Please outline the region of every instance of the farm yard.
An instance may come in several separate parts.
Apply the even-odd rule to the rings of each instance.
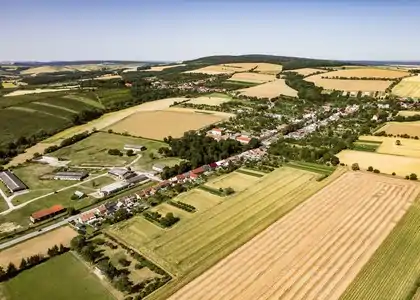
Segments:
[[[269,99],[277,97],[281,95],[292,97],[297,97],[298,92],[290,87],[286,84],[284,79],[277,79],[274,81],[270,82],[244,89],[239,90],[240,94],[251,97],[264,98],[269,98]]]
[[[312,82],[316,85],[328,90],[336,90],[352,92],[352,91],[373,92],[379,91],[380,92],[384,92],[392,83],[392,81],[386,80],[361,80],[339,79],[323,79],[322,76],[326,76],[325,72],[324,74],[313,75],[305,78],[305,81]]]
[[[363,151],[344,150],[336,155],[339,158],[341,162],[350,166],[354,163],[358,163],[360,168],[364,170],[368,169],[369,166],[371,166],[375,169],[379,169],[381,173],[391,174],[395,172],[397,176],[401,176],[404,177],[411,174],[411,173],[420,174],[420,159],[413,157],[399,156],[387,154],[375,153]]]
[[[126,132],[131,135],[153,139],[162,140],[168,136],[177,137],[181,137],[186,131],[199,129],[205,126],[219,122],[233,116],[230,114],[217,112],[203,111],[175,108],[165,110],[145,112],[134,114],[111,126],[109,128],[115,132],[122,133]]]
[[[339,77],[350,78],[382,78],[395,79],[404,77],[410,75],[410,73],[405,71],[401,71],[385,69],[375,68],[355,68],[351,69],[339,70],[325,73],[318,76],[329,78]]]
[[[416,136],[420,138],[420,122],[416,121],[412,122],[389,122],[382,127],[376,131],[376,133],[384,131],[386,134],[390,134],[394,135],[394,136],[407,134],[411,137],[415,137]]]
[[[281,168],[269,174],[262,180],[252,185],[244,192],[239,192],[206,210],[196,212],[191,219],[159,234],[155,234],[154,238],[144,238],[148,235],[140,226],[135,230],[144,232],[138,235],[143,238],[137,239],[124,228],[120,230],[116,228],[111,232],[114,237],[135,248],[173,274],[178,278],[156,293],[151,299],[165,299],[177,289],[188,282],[247,241],[304,201],[310,196],[327,184],[342,172],[342,170],[321,182],[317,181],[320,175],[310,172],[289,168]],[[205,200],[196,197],[196,202]]]
[[[314,299],[337,300],[369,259],[409,208],[420,192],[420,186],[413,182],[358,172],[350,172],[345,174],[313,196],[244,245],[219,262],[199,277],[185,286],[169,298],[170,300],[183,299],[280,299],[307,300]],[[383,264],[392,268],[387,261],[380,259]],[[355,299],[371,299],[359,295]],[[370,286],[366,285],[364,291],[370,290]],[[385,273],[376,272],[383,278]],[[387,294],[382,294],[386,300]]]
[[[411,77],[405,78],[398,84],[392,89],[392,93],[396,95],[401,97],[405,97],[420,98],[420,75],[419,75]]]
[[[47,255],[46,251],[53,246],[62,244],[65,246],[69,246],[70,242],[73,237],[77,236],[77,232],[70,227],[66,226],[44,234],[34,238],[18,244],[12,247],[1,251],[0,260],[0,264],[4,269],[11,262],[18,266],[22,258],[26,258],[36,254],[40,254]]]
[[[259,83],[263,83],[276,80],[276,79],[275,75],[268,75],[268,74],[244,72],[245,73],[236,73],[230,78],[227,80],[234,81],[242,82]]]
[[[101,300],[115,300],[115,298],[105,287],[97,276],[82,262],[71,253],[68,253],[55,257],[42,264],[24,272],[6,282],[0,284],[0,295],[3,295],[5,300],[33,300],[52,299],[52,294],[54,299],[67,300],[78,299]],[[35,288],[27,288],[29,287],[37,287]]]
[[[229,187],[233,188],[237,192],[242,191],[250,187],[261,179],[258,177],[237,172],[233,172],[228,174],[220,176],[206,183],[206,186],[216,189],[222,188],[224,189]]]
[[[231,97],[225,94],[218,93],[214,93],[206,96],[196,97],[198,98],[192,98],[192,99],[188,101],[188,103],[197,105],[201,105],[201,104],[213,106],[218,106],[224,103],[231,101],[232,99]]]

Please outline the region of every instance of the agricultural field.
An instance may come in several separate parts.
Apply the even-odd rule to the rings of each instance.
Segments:
[[[399,71],[386,69],[374,68],[355,68],[353,69],[338,70],[326,73],[319,75],[322,77],[333,78],[333,77],[356,78],[381,78],[396,79],[411,75],[409,72],[403,71]]]
[[[105,67],[110,70],[115,69],[119,69],[128,66],[125,64],[117,64],[109,65],[105,66],[100,64],[86,64],[84,65],[77,65],[55,66],[44,66],[34,67],[21,71],[21,75],[28,75],[46,73],[69,72],[73,72],[80,71],[78,72],[97,71],[101,70]]]
[[[216,189],[222,188],[224,189],[229,187],[234,188],[235,192],[239,192],[251,187],[253,185],[260,180],[260,178],[242,173],[237,172],[233,172],[228,174],[220,176],[206,183],[206,186]]]
[[[412,137],[416,136],[420,138],[420,122],[416,121],[412,122],[389,122],[375,132],[380,132],[384,131],[387,134],[391,134],[395,136],[399,135],[403,135],[406,134]]]
[[[239,90],[240,94],[251,97],[264,98],[274,98],[283,95],[291,97],[297,97],[298,92],[290,87],[285,83],[284,79],[277,79],[277,80],[248,88]]]
[[[420,174],[420,158],[393,155],[361,151],[348,150],[344,150],[336,155],[339,158],[340,162],[346,164],[350,166],[354,163],[358,163],[360,168],[365,171],[371,165],[374,169],[378,169],[382,173],[391,174],[395,172],[397,176],[401,176],[404,177],[413,173]]]
[[[289,168],[282,168],[272,172],[243,192],[237,193],[230,197],[224,198],[221,202],[206,210],[196,212],[191,219],[159,234],[154,233],[154,237],[147,237],[148,233],[143,231],[142,226],[135,229],[144,232],[138,235],[143,238],[137,238],[125,228],[114,227],[111,232],[115,237],[132,246],[176,276],[177,278],[155,294],[150,299],[165,299],[176,290],[187,283],[270,225],[293,209],[340,174],[343,170],[320,182],[316,180],[321,176],[311,172]],[[202,201],[207,199],[195,197],[195,201]]]
[[[402,219],[396,226],[368,262],[358,274],[356,278],[347,289],[339,300],[357,300],[361,299],[380,300],[419,299],[419,294],[418,289],[415,298],[412,297],[416,291],[418,280],[420,277],[420,256],[418,250],[420,246],[420,205],[418,199],[409,209]]]
[[[115,300],[114,296],[107,290],[99,278],[82,262],[71,253],[68,253],[55,257],[31,269],[27,270],[6,282],[0,284],[0,296],[2,293],[5,300],[31,300],[52,299],[69,300],[78,299],[101,300]],[[27,288],[29,287],[37,287],[35,288]]]
[[[219,122],[232,116],[231,114],[184,109],[174,108],[161,111],[153,111],[134,114],[111,126],[109,128],[115,132],[122,133],[127,132],[131,135],[154,139],[161,140],[168,136],[177,137],[181,137],[186,131],[199,129],[205,126]]]
[[[290,70],[287,72],[294,72],[304,76],[309,76],[316,73],[324,73],[329,71],[327,71],[322,69],[308,68],[303,68],[299,69]]]
[[[3,82],[1,83],[3,87],[4,88],[6,89],[11,88],[16,88],[17,86],[17,85],[11,82]]]
[[[151,72],[156,71],[164,71],[162,70],[178,67],[185,66],[185,64],[177,64],[173,65],[165,65],[153,66],[149,69],[143,71],[150,71],[148,72],[153,71]]]
[[[411,77],[405,78],[398,84],[392,89],[392,93],[398,96],[402,97],[406,97],[419,98],[420,96],[420,75],[419,75]]]
[[[193,190],[181,194],[174,199],[176,201],[180,201],[193,206],[200,212],[204,211],[222,203],[223,199],[220,197],[200,189],[191,189]]]
[[[225,94],[218,93],[214,93],[206,96],[196,97],[198,98],[193,98],[187,102],[189,103],[199,105],[203,104],[205,105],[218,106],[224,103],[231,101],[232,99],[231,97]]]
[[[211,75],[228,74],[232,74],[236,72],[246,72],[251,70],[257,67],[258,63],[230,63],[228,64],[214,65],[201,68],[196,70],[191,71],[187,71],[184,73],[201,73]]]
[[[413,182],[358,172],[348,172],[320,191],[244,245],[219,262],[203,274],[171,296],[169,300],[184,299],[244,299],[337,300],[368,261],[417,197],[420,191],[420,186]],[[370,299],[365,292],[365,297],[359,295],[352,299]],[[363,291],[372,291],[367,283]],[[389,263],[382,258],[383,265],[388,265],[391,270]],[[378,272],[383,278],[388,276]]]
[[[242,72],[244,73],[236,73],[230,78],[227,80],[234,81],[242,82],[257,83],[263,83],[276,80],[276,79],[275,75],[271,75],[260,73]]]
[[[76,89],[79,87],[72,87],[70,88],[50,89],[46,89],[24,90],[17,90],[12,92],[5,95],[3,96],[6,97],[11,97],[27,95],[32,94],[49,93],[53,93],[67,91]]]
[[[122,77],[120,75],[106,74],[105,75],[93,78],[96,80],[103,80],[118,79],[122,79]]]
[[[398,116],[401,116],[408,117],[420,115],[420,111],[413,111],[406,110],[402,111],[399,111]]]
[[[79,234],[71,228],[67,226],[65,226],[38,236],[34,238],[18,244],[10,248],[5,249],[0,251],[0,264],[4,269],[11,262],[18,266],[22,258],[26,258],[38,254],[47,255],[47,250],[55,245],[59,246],[61,243],[65,246],[69,246],[72,238]]]
[[[376,152],[379,147],[381,146],[382,142],[383,141],[372,141],[360,140],[359,138],[359,140],[353,143],[353,150],[362,151],[372,152]]]
[[[260,73],[265,74],[275,75],[281,72],[283,67],[282,65],[267,63],[257,63],[257,67],[252,71]]]
[[[406,156],[411,157],[420,158],[420,140],[400,138],[378,136],[371,136],[381,142],[376,142],[377,144],[376,152],[379,153],[396,155],[401,156]],[[365,138],[365,136],[359,138],[359,139]],[[397,145],[397,140],[399,141],[399,145]],[[367,143],[364,140],[363,143]],[[375,143],[374,141],[370,143]]]
[[[305,81],[312,82],[316,85],[328,90],[336,90],[352,92],[352,91],[373,92],[379,91],[384,92],[393,82],[389,80],[366,80],[330,79],[323,79],[322,76],[326,76],[325,72],[324,74],[313,75],[305,78]]]

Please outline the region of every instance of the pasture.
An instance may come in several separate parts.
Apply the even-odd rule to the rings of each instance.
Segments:
[[[292,97],[297,97],[298,92],[290,87],[286,84],[284,79],[277,79],[273,81],[252,87],[238,90],[241,93],[239,94],[251,97],[264,98],[269,98],[269,99],[277,97],[281,95]]]
[[[288,72],[294,72],[304,76],[309,76],[316,73],[324,73],[329,71],[327,71],[322,69],[308,68],[302,68],[298,69],[288,70]]]
[[[391,134],[395,136],[402,135],[406,134],[412,137],[416,136],[420,138],[420,122],[416,121],[412,122],[389,122],[375,132],[380,132],[384,131],[387,134]]]
[[[148,138],[160,140],[168,136],[177,137],[181,137],[186,131],[199,129],[205,126],[219,122],[230,117],[232,115],[223,113],[171,108],[167,110],[136,113],[109,127],[111,129],[115,132],[122,133],[126,132],[131,135]]]
[[[235,191],[235,192],[239,192],[249,188],[261,179],[255,176],[247,175],[243,173],[233,172],[228,174],[217,177],[213,179],[206,183],[205,185],[215,189],[232,187]]]
[[[153,238],[140,240],[135,240],[132,234],[127,234],[126,230],[116,231],[112,233],[115,237],[132,246],[176,276],[177,278],[155,294],[151,299],[165,299],[177,289],[200,274],[293,209],[333,179],[335,175],[321,182],[316,181],[319,175],[311,172],[288,168],[281,168],[272,172],[243,192],[236,193],[232,197],[224,198],[222,202],[206,210],[194,213],[191,219],[168,230],[162,231]],[[196,201],[202,201],[197,196]]]
[[[326,76],[325,72],[324,74],[313,75],[305,78],[306,81],[312,82],[317,86],[321,87],[328,90],[336,90],[352,92],[352,91],[373,92],[379,91],[384,92],[392,83],[392,81],[386,80],[364,80],[332,79],[323,79],[322,76]]]
[[[311,197],[299,206],[242,246],[170,297],[169,300],[193,299],[244,299],[337,300],[354,279],[363,266],[375,252],[407,210],[420,192],[420,186],[413,182],[358,172],[350,172],[343,175],[335,181]],[[386,271],[377,275],[383,278],[388,277]],[[371,299],[366,297],[358,295],[352,299]],[[383,264],[392,268],[386,260],[380,259]],[[365,284],[365,291],[370,290],[370,284]],[[398,285],[394,285],[394,289],[399,289]]]
[[[420,174],[420,158],[393,155],[361,151],[348,150],[344,150],[336,155],[342,163],[346,164],[350,167],[354,163],[358,163],[360,168],[363,170],[367,170],[368,167],[371,166],[375,169],[378,169],[382,173],[391,174],[394,172],[399,176],[406,177],[404,176],[409,175],[412,173]]]
[[[208,95],[195,98],[193,98],[187,102],[189,103],[199,105],[203,105],[201,104],[213,106],[218,106],[224,103],[231,101],[231,97],[225,94],[217,93],[213,93],[215,94],[210,94]]]
[[[82,262],[71,253],[68,253],[55,257],[29,270],[25,271],[12,279],[0,284],[0,295],[3,294],[6,300],[37,300],[52,299],[69,300],[78,299],[101,300],[115,300],[114,296],[108,291],[97,276]]]
[[[409,72],[403,71],[391,70],[387,69],[375,68],[353,68],[351,69],[339,70],[326,73],[320,75],[320,76],[330,78],[338,77],[351,78],[379,78],[396,79],[411,75]]]
[[[276,79],[275,75],[273,75],[258,73],[244,72],[242,73],[236,73],[230,78],[227,80],[234,81],[242,82],[257,83],[263,83],[276,80]]]
[[[405,78],[398,84],[392,89],[392,93],[396,95],[401,97],[405,97],[420,98],[420,75],[416,75],[418,76],[414,76],[406,78]]]
[[[59,246],[61,243],[65,246],[69,246],[72,238],[78,235],[78,233],[68,226],[62,227],[18,244],[14,246],[1,251],[0,252],[0,264],[4,269],[11,262],[18,266],[22,259],[38,254],[47,255],[47,250],[55,245]]]

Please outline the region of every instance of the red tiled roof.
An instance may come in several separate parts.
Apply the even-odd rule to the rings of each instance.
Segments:
[[[204,167],[201,167],[197,168],[191,171],[191,173],[200,174],[205,172],[205,171]]]
[[[250,141],[251,139],[247,137],[240,136],[240,137],[235,138],[238,140],[246,141]]]
[[[81,215],[81,221],[84,222],[88,221],[95,218],[95,213],[93,211],[89,211]]]
[[[195,173],[191,173],[190,175],[191,179],[192,177],[193,179],[198,178],[199,175]]]
[[[66,210],[62,205],[55,205],[49,208],[38,211],[32,214],[31,217],[34,219],[40,219],[47,216],[60,212]]]
[[[217,168],[218,165],[214,162],[212,163],[211,163],[208,165],[212,168]]]

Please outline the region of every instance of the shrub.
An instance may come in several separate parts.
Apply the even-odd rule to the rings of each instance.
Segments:
[[[369,166],[367,170],[367,171],[372,172],[374,171],[373,167],[371,166]]]
[[[409,177],[410,180],[417,180],[417,175],[415,173],[411,173]]]
[[[354,171],[360,170],[360,168],[358,164],[359,163],[353,163],[351,169],[352,167],[353,172]]]
[[[397,174],[394,172],[391,174],[394,176]]]
[[[381,172],[377,169],[374,169],[373,172],[375,173],[379,173]]]

